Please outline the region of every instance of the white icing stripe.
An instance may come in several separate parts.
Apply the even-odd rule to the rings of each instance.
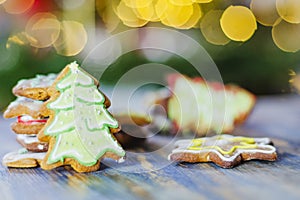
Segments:
[[[192,154],[207,153],[211,152],[216,154],[224,161],[233,161],[238,156],[243,153],[255,153],[272,154],[276,152],[276,148],[268,144],[271,142],[269,138],[253,138],[258,148],[264,148],[262,149],[236,149],[232,155],[224,155],[216,149],[213,148],[197,150],[192,150],[188,149],[192,144],[193,146],[193,140],[180,140],[174,143],[176,147],[168,157],[170,161],[173,154],[182,153],[190,153]],[[232,139],[238,140],[239,138],[241,139],[245,137],[231,136],[233,135],[222,134],[224,135],[217,135],[212,137],[202,138],[203,144],[204,147],[211,146],[216,146],[220,145],[220,141],[223,142],[229,141]],[[210,162],[209,158],[208,159]]]
[[[56,79],[57,75],[52,73],[51,73],[47,75],[36,75],[36,77],[29,79],[23,79],[19,81],[15,87],[16,88],[24,88],[22,89],[31,88],[45,88],[51,86],[54,80]]]
[[[207,153],[211,152],[216,154],[224,161],[233,161],[238,156],[243,153],[257,153],[272,154],[276,152],[276,148],[270,145],[257,145],[258,147],[263,148],[268,148],[271,150],[254,149],[237,149],[234,154],[229,157],[226,157],[219,152],[218,150],[214,149],[209,149],[197,150],[179,149],[174,149],[170,155],[168,157],[169,160],[172,160],[170,159],[173,154],[180,153],[189,153],[196,154],[203,153]]]
[[[45,152],[37,153],[29,152],[22,154],[21,154],[17,151],[15,152],[11,152],[7,154],[3,157],[3,163],[6,164],[4,163],[9,163],[19,161],[25,159],[30,159],[43,160],[46,154]]]
[[[25,144],[29,144],[36,143],[40,142],[35,134],[35,136],[32,136],[28,135],[30,136],[23,134],[18,134],[17,137],[17,139],[22,140]]]
[[[221,137],[221,139],[229,140],[233,138],[238,139],[238,138],[242,138],[244,137],[240,137],[224,134],[222,135],[218,135],[208,138],[201,138],[203,139],[203,143],[207,143],[208,142],[213,141],[217,144],[216,136],[217,137]],[[175,146],[191,146],[189,145],[193,144],[192,140],[188,139],[184,139],[186,140],[179,140],[175,142]],[[269,138],[253,138],[256,143],[261,144],[269,144],[271,142]]]
[[[10,113],[12,109],[20,105],[24,106],[31,110],[31,111],[38,112],[40,111],[43,105],[43,101],[39,101],[30,99],[28,98],[22,97],[18,97],[15,101],[11,102],[5,112],[4,115]]]

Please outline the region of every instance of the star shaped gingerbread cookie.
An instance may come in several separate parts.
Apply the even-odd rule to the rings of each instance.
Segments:
[[[223,134],[210,137],[199,138],[191,140],[180,140],[175,143],[176,148],[172,152],[169,156],[169,160],[181,162],[188,162],[192,163],[201,162],[213,162],[219,166],[225,168],[231,168],[235,166],[244,161],[255,159],[260,160],[272,161],[276,160],[277,156],[275,147],[271,145],[272,143],[269,138],[255,138],[235,136]]]

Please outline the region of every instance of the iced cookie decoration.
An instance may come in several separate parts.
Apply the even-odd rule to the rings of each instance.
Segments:
[[[44,152],[31,152],[24,148],[21,149],[15,152],[11,152],[7,154],[3,157],[2,163],[4,166],[16,168],[31,168],[39,166],[39,165],[44,158],[46,153]]]
[[[189,140],[180,140],[175,143],[175,148],[169,156],[169,160],[181,162],[188,162],[192,163],[203,162],[212,162],[223,168],[231,168],[239,164],[244,161],[255,159],[259,160],[274,161],[277,159],[276,148],[270,144],[273,144],[269,138],[254,138],[235,136],[228,135],[224,134],[225,135],[218,135],[211,137],[207,137]]]
[[[45,124],[47,120],[48,116],[43,115],[42,113],[43,101],[40,101],[31,99],[24,97],[17,97],[16,101],[11,102],[7,109],[5,111],[3,115],[4,118],[16,118],[16,121],[11,124],[11,127],[13,131],[17,134],[28,134],[26,135],[36,134],[40,131]]]
[[[50,73],[52,74],[44,75],[36,75],[36,77],[29,79],[21,79],[13,89],[13,93],[17,96],[21,96],[36,100],[45,100],[49,98],[49,93],[48,95],[47,89],[51,86],[57,75]]]
[[[98,170],[100,165],[101,158],[111,158],[121,162],[124,158],[125,152],[110,132],[110,128],[114,129],[118,129],[118,123],[107,110],[105,103],[105,97],[98,89],[96,80],[74,62],[65,67],[54,82],[50,89],[51,98],[45,104],[50,114],[48,121],[37,137],[42,141],[49,141],[49,148],[47,153],[41,164],[42,168],[48,170],[65,165],[69,165],[75,170],[79,172],[88,172]]]
[[[168,77],[168,83],[172,93],[167,100],[167,109],[168,117],[173,123],[175,128],[181,132],[185,133],[192,132],[202,136],[209,132],[220,133],[228,133],[232,132],[235,126],[245,121],[255,104],[256,99],[254,95],[242,88],[235,85],[226,85],[216,82],[207,82],[200,78],[188,78],[188,77],[176,74]]]

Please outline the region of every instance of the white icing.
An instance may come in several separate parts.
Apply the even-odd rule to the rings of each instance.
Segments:
[[[22,115],[21,117],[20,115],[20,120],[26,123],[27,122],[34,120],[40,120],[45,118],[37,118],[37,119],[32,117],[28,115]],[[38,124],[43,124],[46,122],[35,122],[37,121],[33,122],[35,121],[29,123],[33,125]]]
[[[76,61],[73,62],[69,64],[69,68],[71,69],[71,72],[77,74],[79,72],[78,67],[78,65]]]
[[[56,79],[57,75],[52,73],[51,73],[47,75],[36,75],[36,77],[34,78],[29,79],[25,79],[18,81],[17,86],[16,84],[15,88],[24,88],[22,89],[31,88],[45,88],[50,87],[55,79]]]
[[[77,84],[86,85],[84,86],[91,85],[94,83],[94,80],[86,73],[80,70],[79,66],[78,65],[75,60],[75,62],[73,62],[66,66],[68,66],[72,75],[68,76],[60,81],[57,85],[58,88],[60,89],[64,89],[70,86],[74,85],[74,81],[76,85]]]
[[[17,139],[21,140],[26,144],[30,144],[39,142],[39,141],[36,135],[33,136],[29,135],[22,134],[18,134],[17,137]]]
[[[181,153],[189,153],[193,154],[206,153],[212,152],[216,154],[224,161],[232,161],[236,159],[236,157],[243,153],[255,153],[272,154],[276,152],[276,148],[274,146],[270,145],[269,146],[270,140],[269,138],[253,138],[258,148],[256,149],[242,149],[238,148],[234,151],[232,155],[224,155],[214,148],[197,150],[193,150],[187,149],[193,144],[192,140],[180,140],[176,142],[175,143],[176,148],[173,150],[171,154],[169,154],[168,159],[171,160],[171,156],[174,154]],[[203,142],[204,146],[218,146],[220,140],[216,140],[216,137],[220,137],[220,135],[218,135],[208,138],[203,138]],[[222,134],[220,139],[223,140],[228,140],[228,141],[232,138],[240,138],[234,136]],[[209,155],[207,158],[209,162],[210,160]],[[259,148],[264,148],[262,149]]]
[[[23,160],[24,159],[30,159],[43,160],[46,154],[45,152],[38,153],[34,152],[21,153],[18,151],[14,152],[11,152],[5,155],[2,160],[4,165],[7,163],[9,163]]]
[[[21,97],[17,97],[17,99],[9,104],[9,105],[4,114],[5,115],[11,112],[12,109],[20,105],[24,106],[31,110],[31,111],[38,112],[40,111],[43,105],[43,101],[39,101],[30,99],[29,98]]]
[[[20,121],[21,120],[25,122],[29,122],[28,121],[34,120],[34,118],[28,115],[24,115],[20,117]]]

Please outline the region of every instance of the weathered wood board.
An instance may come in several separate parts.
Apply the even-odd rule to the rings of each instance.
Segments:
[[[123,164],[117,165],[112,163],[112,167],[108,167],[109,163],[101,166],[101,170],[93,173],[80,174],[68,169],[62,168],[50,171],[44,171],[38,168],[34,169],[9,169],[0,165],[0,199],[8,200],[15,199],[107,199],[227,199],[300,199],[300,98],[296,96],[273,96],[259,98],[257,106],[247,122],[236,130],[235,134],[259,137],[271,137],[278,149],[278,161],[274,162],[250,161],[232,169],[222,169],[211,163],[203,164],[171,164],[166,161],[167,150],[163,151],[152,151],[168,143],[170,138],[158,136],[152,137],[144,146],[131,150],[127,157],[127,161]],[[0,118],[0,129],[1,133],[0,146],[0,158],[6,153],[21,148],[15,140],[15,136],[8,127],[11,121]]]

